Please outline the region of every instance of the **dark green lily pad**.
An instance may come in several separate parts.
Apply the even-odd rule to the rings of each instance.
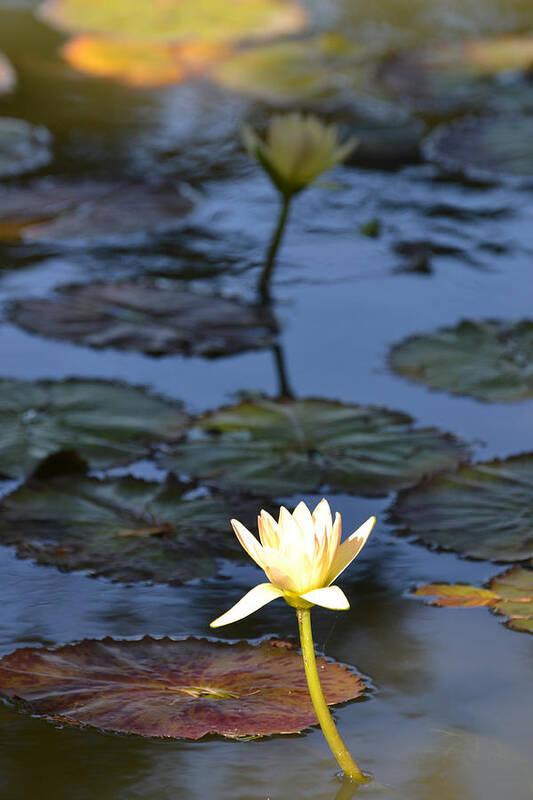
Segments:
[[[501,562],[511,562],[533,559],[533,507],[531,500],[533,493],[533,453],[525,453],[508,459],[461,466],[456,474],[437,477],[413,489],[400,493],[391,511],[392,520],[398,525],[400,533],[410,535],[427,545],[457,552],[464,556]]]
[[[193,204],[182,188],[172,183],[148,183],[130,180],[107,181],[86,179],[78,181],[44,178],[28,184],[5,186],[0,191],[0,241],[47,242],[58,242],[84,246],[119,243],[123,245],[129,238],[138,243],[140,237],[175,229],[191,211]]]
[[[214,483],[269,495],[281,495],[328,490],[380,496],[442,470],[453,469],[466,458],[465,448],[456,440],[433,429],[417,429],[408,415],[380,408],[343,404],[321,399],[289,400],[265,400],[246,402],[207,414],[193,427],[188,441],[166,451],[158,458],[165,468],[200,476]]]
[[[155,639],[147,636],[138,641],[106,639],[84,641],[52,650],[41,648],[22,648],[0,659],[0,693],[19,709],[55,723],[95,727],[102,730],[153,737],[199,739],[209,734],[218,734],[229,738],[297,733],[317,722],[309,697],[301,655],[293,645],[277,640],[264,641],[259,644],[218,642],[192,638],[183,640]],[[317,662],[326,698],[330,705],[355,699],[365,691],[363,680],[348,667],[319,657]]]
[[[477,179],[490,180],[506,180],[512,183],[522,183],[531,184],[533,180],[533,115],[510,115],[461,118],[436,128],[424,145],[424,152],[427,158],[447,170]]]
[[[491,579],[488,590],[473,586],[460,584],[453,585],[445,584],[432,584],[420,587],[413,593],[417,596],[432,597],[431,604],[436,606],[455,607],[471,607],[484,606],[488,607],[496,614],[507,617],[505,625],[515,631],[533,633],[533,571],[518,567],[514,567],[509,570]]]
[[[395,372],[432,388],[473,397],[484,402],[513,402],[533,397],[533,321],[525,320],[515,323],[496,321],[472,321],[468,320],[450,328],[442,328],[431,334],[409,337],[393,347],[390,353],[390,365]]]
[[[31,480],[0,502],[0,544],[16,546],[18,555],[48,566],[55,566],[64,571],[87,569],[92,576],[103,576],[118,581],[142,581],[179,584],[195,578],[211,576],[216,573],[215,556],[241,557],[242,550],[230,527],[229,518],[242,514],[251,525],[257,513],[257,502],[214,493],[199,496],[194,485],[182,484],[171,476],[165,484],[147,482],[130,476],[100,480],[82,475],[73,475],[42,481]]]
[[[131,462],[147,455],[153,440],[168,441],[179,435],[186,422],[186,416],[179,405],[151,395],[141,388],[119,383],[93,380],[41,381],[35,382],[5,379],[0,381],[0,473],[5,477],[23,477],[31,473],[43,459],[58,451],[74,449],[94,468],[105,468]]]
[[[26,330],[53,338],[64,339],[95,348],[114,348],[145,353],[153,356],[180,353],[188,355],[213,357],[265,347],[277,330],[274,318],[267,308],[217,294],[194,292],[177,286],[175,282],[155,279],[77,284],[59,287],[57,299],[27,299],[13,304],[9,317]]]
[[[16,75],[14,70],[7,58],[2,54],[0,52],[0,96],[13,91],[16,85]]]
[[[44,127],[32,125],[23,120],[0,117],[0,178],[4,178],[31,172],[49,163],[52,157],[50,148],[51,138],[49,133]]]

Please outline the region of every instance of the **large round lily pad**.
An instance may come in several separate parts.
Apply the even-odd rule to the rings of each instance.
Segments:
[[[0,380],[0,475],[8,477],[22,477],[32,472],[43,459],[58,451],[75,449],[94,468],[105,468],[130,462],[146,456],[154,439],[158,441],[169,441],[180,433],[186,421],[186,416],[179,405],[151,395],[141,388],[119,383],[91,380],[45,381],[35,382],[7,379]]]
[[[251,525],[257,512],[257,503],[218,493],[198,496],[194,485],[184,485],[170,477],[165,484],[147,482],[130,476],[103,480],[79,475],[60,477],[43,481],[31,480],[0,502],[0,543],[15,546],[19,555],[62,570],[87,569],[92,576],[102,576],[119,581],[142,581],[179,584],[195,578],[211,576],[216,573],[215,556],[241,557],[242,551],[227,520],[241,514]]]
[[[265,400],[247,402],[207,414],[193,427],[189,440],[165,451],[159,459],[166,468],[199,476],[215,483],[270,495],[325,491],[345,491],[378,496],[415,483],[421,478],[446,469],[454,469],[466,456],[464,448],[452,437],[431,429],[416,429],[408,415],[381,408],[343,404],[321,399],[287,400]]]
[[[440,329],[431,334],[414,336],[404,340],[392,348],[390,355],[390,364],[395,372],[432,388],[451,392],[455,394],[471,396],[486,402],[512,402],[533,396],[533,321],[527,320],[511,323],[492,320],[484,321],[474,321],[466,320],[453,327]]]
[[[0,659],[0,693],[22,710],[56,723],[90,726],[105,730],[153,737],[199,739],[209,734],[218,734],[230,738],[296,733],[317,722],[309,697],[301,655],[293,646],[272,639],[255,646],[246,642],[230,643],[191,638],[181,641],[146,637],[139,641],[89,640],[55,649],[22,648]],[[359,697],[365,689],[362,679],[346,666],[319,657],[318,664],[325,695],[330,705]]]
[[[0,191],[0,240],[21,240],[25,242],[58,241],[84,245],[117,242],[123,245],[129,238],[138,243],[139,237],[175,229],[192,209],[192,200],[174,183],[148,183],[126,180],[113,181],[97,180],[58,180],[46,178],[35,181],[29,184],[3,187]]]
[[[0,178],[4,178],[31,172],[47,164],[53,157],[50,149],[51,137],[48,131],[44,127],[32,125],[23,120],[0,117]]]
[[[451,607],[469,607],[488,606],[494,613],[507,617],[506,626],[516,631],[533,633],[533,570],[524,569],[520,567],[514,567],[509,570],[493,578],[486,589],[464,584],[431,584],[419,587],[414,593],[416,596],[431,597],[431,605]]]
[[[16,83],[16,75],[14,70],[7,58],[2,54],[0,52],[0,96],[14,90]]]
[[[40,7],[40,16],[55,26],[66,32],[108,34],[116,36],[166,40],[195,39],[226,41],[265,37],[299,31],[306,24],[307,16],[302,6],[290,0],[197,0],[158,0],[154,3],[143,0],[49,0]]]
[[[533,178],[533,115],[519,115],[503,114],[498,116],[467,117],[437,127],[425,143],[424,151],[427,158],[435,162],[447,170],[475,178],[491,180],[500,179],[507,180],[513,183],[531,183]]]
[[[533,493],[533,453],[525,453],[508,459],[461,466],[456,474],[437,477],[426,483],[400,494],[392,509],[392,519],[399,527],[399,532],[410,535],[428,545],[457,552],[465,556],[496,561],[509,562],[533,559],[533,506],[531,500]]]
[[[214,357],[263,347],[270,343],[271,337],[276,330],[276,323],[268,309],[221,295],[196,292],[176,286],[175,282],[155,279],[79,284],[60,287],[57,298],[21,300],[13,305],[10,313],[11,319],[27,330],[46,336],[64,339],[95,348],[111,347],[157,355],[180,353],[190,355]]]

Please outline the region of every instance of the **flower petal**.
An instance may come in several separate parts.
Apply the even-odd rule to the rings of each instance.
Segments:
[[[232,519],[231,524],[238,539],[243,548],[247,553],[256,563],[263,570],[263,561],[261,556],[262,548],[257,540],[248,530],[245,526],[236,519]]]
[[[256,586],[245,595],[228,611],[210,623],[210,627],[217,627],[235,622],[251,614],[276,598],[283,596],[283,592],[279,589],[270,583],[264,583]]]
[[[329,532],[332,526],[332,517],[329,504],[324,497],[317,505],[312,514],[315,525],[315,531],[319,537],[324,529]]]
[[[333,560],[328,577],[328,582],[331,583],[345,570],[358,554],[366,542],[371,532],[376,521],[376,518],[372,516],[364,523],[346,540],[341,544]]]
[[[306,504],[302,500],[294,510],[292,516],[300,528],[304,536],[312,538],[314,533],[314,525],[312,516]]]
[[[313,590],[299,596],[314,604],[327,608],[337,610],[346,610],[350,608],[349,602],[341,589],[336,586],[331,586]]]

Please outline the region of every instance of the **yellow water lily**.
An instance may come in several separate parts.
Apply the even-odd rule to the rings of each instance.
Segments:
[[[371,517],[341,544],[341,515],[337,512],[333,521],[329,503],[323,498],[311,514],[305,503],[300,502],[292,514],[285,507],[281,507],[278,522],[267,512],[262,510],[258,518],[259,542],[249,530],[237,520],[231,520],[234,531],[245,551],[265,573],[269,582],[260,584],[253,588],[227,612],[212,622],[210,627],[216,627],[234,622],[247,616],[278,597],[283,597],[290,605],[299,609],[310,609],[314,604],[337,610],[349,609],[349,602],[340,587],[331,585],[356,557],[364,545],[375,523],[375,517]]]
[[[295,112],[283,115],[273,115],[264,141],[257,136],[248,125],[243,128],[243,140],[248,151],[256,157],[282,195],[288,198],[302,190],[320,174],[343,161],[357,145],[357,141],[352,138],[341,145],[336,125],[325,123],[315,116]]]

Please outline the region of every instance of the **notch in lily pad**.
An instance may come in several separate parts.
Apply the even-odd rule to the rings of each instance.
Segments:
[[[331,491],[381,496],[441,471],[454,469],[467,458],[467,450],[458,440],[433,428],[416,428],[408,415],[387,409],[370,406],[351,405],[315,398],[296,400],[287,399],[248,401],[205,414],[190,428],[188,440],[156,456],[164,468],[198,476],[214,484],[270,496],[318,492],[327,487]]]
[[[533,570],[516,566],[492,578],[487,589],[465,584],[429,584],[417,588],[413,594],[418,597],[428,597],[433,606],[469,608],[486,606],[497,615],[506,616],[505,626],[519,632],[533,633]]]
[[[428,546],[458,553],[463,556],[500,562],[527,561],[533,559],[533,509],[531,501],[533,494],[533,453],[525,453],[505,459],[460,466],[456,473],[438,476],[414,488],[401,492],[391,510],[391,519],[398,529],[398,533],[410,536]]]
[[[211,733],[232,739],[297,733],[317,722],[309,696],[301,656],[293,645],[277,640],[270,640],[254,645],[244,642],[231,643],[192,638],[177,640],[146,637],[138,641],[114,640],[88,640],[56,649],[22,648],[0,660],[0,694],[18,709],[56,724],[86,726],[108,731],[169,739],[199,740]],[[320,658],[318,664],[327,701],[331,705],[360,698],[366,689],[363,680],[350,667]]]

